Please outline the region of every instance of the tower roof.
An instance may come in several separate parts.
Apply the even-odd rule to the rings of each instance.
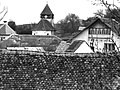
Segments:
[[[47,3],[46,5],[42,12],[41,13],[41,18],[46,18],[45,16],[47,16],[47,20],[48,19],[53,19],[54,18],[54,14],[53,13],[49,7],[49,5]]]
[[[48,4],[47,3],[41,14],[42,15],[53,15],[52,11],[50,10],[52,9],[50,9]]]
[[[32,30],[35,31],[55,31],[55,29],[50,22],[44,19],[41,19],[37,26]]]

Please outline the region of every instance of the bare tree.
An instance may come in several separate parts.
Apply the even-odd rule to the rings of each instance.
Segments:
[[[119,18],[120,14],[120,7],[119,7],[116,5],[120,3],[120,0],[116,0],[116,4],[115,5],[114,0],[112,2],[108,2],[112,0],[89,0],[91,1],[93,5],[98,5],[105,6],[107,10],[108,9],[111,13],[111,14],[119,20],[120,20],[120,16]],[[112,10],[113,8],[117,10],[118,14],[112,12]]]
[[[114,0],[111,2],[110,1],[112,0],[89,0],[91,1],[93,5],[98,5],[96,6],[100,5],[105,7],[111,14],[111,18],[109,19],[111,19],[112,29],[115,29],[113,30],[117,31],[117,32],[120,37],[119,33],[120,33],[117,29],[119,28],[115,28],[117,27],[113,24],[114,20],[113,22],[112,17],[115,17],[119,22],[120,20],[120,8],[116,5],[120,3],[120,0],[116,0],[116,4],[115,5]],[[117,48],[117,49],[119,53],[119,49],[113,38],[113,36],[111,39],[113,43],[114,43]],[[98,14],[95,14],[101,16],[102,15],[101,12],[102,11],[96,13]],[[116,9],[117,13],[115,13],[111,10]],[[119,23],[118,25],[120,25]]]
[[[8,11],[8,8],[4,6],[2,11],[0,11],[0,16],[1,14],[0,21],[4,18]]]
[[[94,13],[96,18],[97,17],[103,18],[104,16],[103,10],[101,8],[99,11],[98,9],[96,13]]]

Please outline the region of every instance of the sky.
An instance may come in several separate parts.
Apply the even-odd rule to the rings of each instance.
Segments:
[[[0,0],[0,11],[2,10],[4,6],[8,8],[8,12],[2,21],[11,21],[9,20],[15,21],[16,25],[27,24],[34,23],[38,23],[40,20],[40,14],[46,5],[48,2],[48,4],[50,8],[54,14],[54,23],[56,23],[62,19],[63,19],[70,13],[72,13],[78,16],[79,16],[80,19],[84,19],[84,20],[88,18],[89,17],[95,16],[94,15],[94,13],[98,11],[96,10],[103,9],[104,9],[104,7],[92,5],[91,0]],[[0,17],[2,17],[2,14],[0,14]]]

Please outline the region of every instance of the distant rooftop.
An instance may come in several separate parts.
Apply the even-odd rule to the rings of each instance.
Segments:
[[[61,39],[56,36],[52,35],[42,35],[44,36],[38,35],[12,35],[12,36],[0,43],[2,48],[6,48],[7,46],[11,46],[11,47],[15,45],[18,45],[15,47],[44,47],[42,48],[46,51],[55,51],[57,47],[61,41]]]
[[[54,31],[55,29],[49,21],[44,19],[41,19],[37,26],[32,30],[35,31]]]

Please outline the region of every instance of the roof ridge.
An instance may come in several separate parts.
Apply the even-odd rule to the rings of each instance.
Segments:
[[[55,30],[55,29],[48,20],[44,19],[41,19],[37,25],[33,30],[38,31],[45,31],[43,30],[47,31],[51,31]]]
[[[0,27],[0,30],[4,25],[6,24],[2,24]]]

